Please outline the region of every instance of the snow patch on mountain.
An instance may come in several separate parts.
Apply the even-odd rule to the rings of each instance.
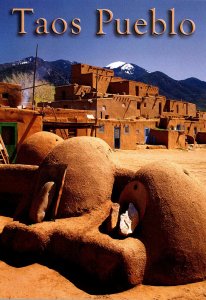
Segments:
[[[118,61],[116,62],[111,63],[105,67],[108,67],[106,68],[115,69],[119,68],[123,71],[128,74],[134,74],[134,69],[135,69],[133,65],[132,64],[120,61]]]
[[[126,64],[126,63],[121,61],[118,61],[116,62],[111,63],[105,67],[112,69],[118,68]]]
[[[26,61],[20,61],[19,65],[20,64],[28,64],[30,62]]]
[[[129,74],[133,74],[134,72],[134,66],[133,66],[130,64],[127,63],[125,64],[121,67],[122,68],[120,69],[125,71],[125,73]]]

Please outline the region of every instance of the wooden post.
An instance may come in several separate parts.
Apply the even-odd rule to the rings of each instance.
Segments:
[[[36,73],[37,63],[38,47],[38,43],[36,47],[36,52],[34,64],[34,68],[33,81],[33,92],[32,105],[32,109],[35,110],[35,89]]]

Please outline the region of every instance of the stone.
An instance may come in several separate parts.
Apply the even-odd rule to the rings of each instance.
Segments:
[[[129,203],[128,211],[127,209],[126,212],[120,215],[119,233],[120,235],[125,236],[131,235],[133,233],[139,222],[139,214],[133,203]]]
[[[116,227],[118,223],[120,207],[121,206],[117,203],[113,203],[110,211],[110,214],[107,220],[107,230],[109,233],[113,231]]]
[[[46,182],[40,189],[38,193],[35,197],[35,201],[33,202],[31,207],[30,209],[29,216],[32,222],[37,223],[41,222],[44,220],[46,213],[48,210],[54,197],[56,189],[56,185],[55,182]]]

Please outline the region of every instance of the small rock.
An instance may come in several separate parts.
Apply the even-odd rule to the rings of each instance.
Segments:
[[[110,214],[107,220],[107,230],[108,232],[112,232],[116,227],[118,222],[120,206],[118,203],[113,203],[110,211]]]
[[[139,222],[139,214],[134,205],[132,204],[134,203],[129,203],[129,205],[128,210],[124,213],[120,215],[119,233],[119,234],[123,236],[127,236],[133,233]]]

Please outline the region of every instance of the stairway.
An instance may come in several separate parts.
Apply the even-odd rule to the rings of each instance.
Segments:
[[[0,164],[9,164],[9,156],[6,148],[1,135],[0,136]]]

